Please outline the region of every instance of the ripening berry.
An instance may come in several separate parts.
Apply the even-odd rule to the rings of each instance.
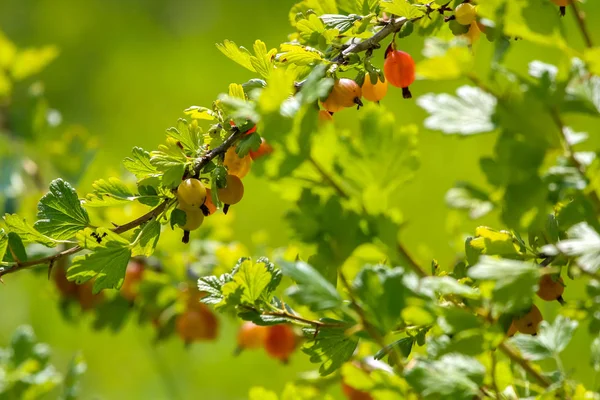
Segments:
[[[343,380],[341,383],[342,387],[342,391],[348,400],[373,400],[373,397],[367,392],[361,391],[350,386],[345,382]]]
[[[378,102],[386,96],[388,88],[388,84],[387,81],[382,81],[378,78],[375,84],[372,83],[370,78],[368,73],[363,84],[362,89],[363,96],[369,101]]]
[[[273,151],[273,147],[266,142],[264,138],[261,138],[261,143],[259,147],[256,151],[251,151],[250,150],[249,155],[252,160],[255,160],[264,156],[272,153]]]
[[[191,178],[185,180],[178,186],[177,191],[177,196],[181,209],[194,209],[199,207],[204,201],[206,197],[206,189],[200,180]]]
[[[340,111],[344,108],[356,105],[363,105],[360,99],[362,95],[362,91],[359,85],[354,80],[347,78],[341,78],[335,82],[331,91],[327,99],[323,103],[324,108],[328,111],[332,112],[336,112]]]
[[[480,37],[481,33],[481,31],[477,22],[473,22],[470,26],[468,31],[467,32],[464,36],[468,39],[471,45],[477,41]]]
[[[318,114],[318,121],[320,127],[323,123],[333,122],[333,117],[328,110],[320,110]]]
[[[510,326],[509,327],[508,331],[506,333],[507,336],[510,337],[514,336],[518,331],[517,327],[516,326],[514,321],[512,321]]]
[[[552,2],[558,6],[559,6],[561,16],[564,16],[566,13],[566,7],[570,4],[570,0],[551,0]]]
[[[516,319],[513,321],[518,331],[525,334],[529,334],[534,335],[538,333],[538,329],[539,325],[543,319],[542,315],[540,311],[537,306],[533,305],[529,312],[521,317]]]
[[[207,189],[207,196],[202,208],[204,208],[203,212],[205,217],[214,214],[212,213],[216,212],[217,208],[213,202],[212,198],[212,194],[210,189]]]
[[[185,212],[186,216],[186,221],[185,225],[181,227],[184,231],[192,231],[198,229],[202,224],[204,219],[204,215],[200,208],[194,209],[184,209],[180,208]]]
[[[216,338],[218,334],[218,320],[210,310],[204,305],[199,303],[199,305],[194,308],[187,309],[184,313],[177,316],[175,323],[177,333],[182,340],[187,344],[197,341],[208,340],[212,340]]]
[[[52,272],[52,276],[56,286],[59,291],[64,298],[76,298],[78,290],[78,285],[74,282],[67,280],[65,268],[61,266],[55,266]]]
[[[127,266],[125,277],[120,292],[123,297],[131,302],[134,301],[139,291],[139,284],[143,277],[144,270],[144,266],[140,261],[131,260]]]
[[[242,199],[244,192],[244,187],[242,182],[238,176],[232,175],[227,175],[227,186],[222,189],[218,189],[218,197],[224,204],[228,205],[232,205],[238,203]]]
[[[296,345],[296,337],[294,331],[289,325],[281,324],[268,327],[268,328],[264,343],[265,349],[269,356],[280,360],[285,363],[288,361],[289,357],[295,349]]]
[[[84,311],[94,308],[103,301],[104,297],[103,291],[94,295],[93,290],[93,281],[89,281],[77,286],[77,298],[79,303],[81,307]]]
[[[564,283],[561,277],[560,277],[555,281],[551,275],[543,275],[540,279],[539,284],[539,288],[537,294],[540,298],[546,301],[552,301],[557,300],[562,302],[562,295],[564,292]]]
[[[227,168],[229,174],[237,176],[241,178],[245,177],[249,171],[251,167],[252,160],[249,155],[243,157],[239,157],[235,150],[235,147],[230,147],[225,154],[224,160],[224,164]]]
[[[406,52],[396,50],[392,50],[387,53],[384,65],[384,73],[387,81],[394,86],[402,88],[404,98],[411,98],[412,96],[408,87],[415,81],[415,64],[413,58]]]
[[[469,25],[474,22],[477,16],[477,12],[476,7],[469,3],[463,3],[456,7],[455,12],[455,17],[457,22],[463,25]]]
[[[255,349],[259,348],[263,346],[267,335],[268,328],[264,326],[260,326],[248,321],[243,323],[238,332],[237,339],[238,351],[246,349]]]

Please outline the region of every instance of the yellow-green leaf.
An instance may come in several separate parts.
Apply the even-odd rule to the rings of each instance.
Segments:
[[[243,47],[238,47],[233,41],[226,40],[221,44],[216,44],[216,47],[226,56],[237,63],[251,71],[256,72],[250,60],[251,56],[250,52]]]
[[[387,12],[401,17],[405,17],[409,19],[416,18],[424,15],[422,8],[417,7],[411,4],[405,0],[385,0],[380,3],[383,10]]]
[[[38,73],[42,70],[59,55],[58,49],[54,46],[47,46],[37,49],[33,48],[20,51],[16,54],[11,70],[13,78],[18,81]]]

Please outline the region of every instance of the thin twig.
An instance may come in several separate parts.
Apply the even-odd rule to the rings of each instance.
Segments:
[[[511,348],[507,344],[503,342],[498,347],[506,356],[519,365],[532,377],[543,387],[546,388],[551,385],[551,381],[535,369],[533,367],[527,360],[523,358],[519,355]]]
[[[71,248],[61,251],[50,256],[45,257],[28,261],[17,261],[13,267],[9,268],[0,269],[0,278],[5,275],[38,265],[54,263],[58,259],[72,255],[84,249],[80,246],[76,246]],[[139,226],[147,222],[156,217],[163,212],[169,201],[170,200],[165,200],[160,205],[138,218],[126,224],[116,227],[112,231],[118,234],[123,233]]]
[[[193,169],[193,176],[198,176],[202,168],[207,165],[210,161],[219,155],[225,153],[235,142],[241,135],[240,130],[236,127],[232,128],[233,133],[220,145],[209,151],[203,156],[197,159]]]
[[[408,252],[407,250],[401,242],[397,242],[397,249],[398,251],[408,262],[409,267],[421,278],[428,276],[428,273],[421,268],[421,267],[416,261]]]
[[[410,20],[404,17],[400,17],[389,21],[384,27],[370,38],[356,44],[352,44],[342,52],[342,56],[345,57],[352,53],[358,53],[372,49],[376,49],[380,47],[379,43],[388,36],[399,31],[405,23]],[[416,21],[422,17],[411,19],[411,21]]]
[[[561,144],[563,148],[564,155],[569,161],[576,168],[583,178],[587,178],[586,175],[586,170],[585,166],[581,163],[577,159],[573,150],[567,139],[565,131],[566,127],[559,113],[555,108],[551,108],[550,111],[551,116],[557,127],[559,132],[559,137]],[[594,204],[597,211],[600,211],[600,198],[594,189],[589,192],[590,199]]]
[[[585,19],[579,9],[579,6],[576,4],[578,0],[571,0],[571,7],[574,15],[576,19],[577,24],[581,32],[584,39],[585,43],[588,48],[592,48],[593,44],[590,33],[586,26]]]
[[[340,186],[337,184],[330,174],[325,171],[311,155],[308,160],[322,177],[338,194],[341,198],[347,199],[351,196]]]

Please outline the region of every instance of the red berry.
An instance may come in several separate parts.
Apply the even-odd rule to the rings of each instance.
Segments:
[[[264,138],[261,138],[261,143],[259,148],[255,151],[250,150],[249,155],[252,160],[255,160],[269,154],[273,152],[273,150],[272,146],[267,143]]]
[[[415,64],[413,58],[406,52],[396,50],[392,50],[387,53],[384,65],[384,73],[387,81],[394,86],[399,87],[403,89],[403,98],[411,98],[412,96],[408,88],[415,81]]]
[[[269,326],[264,343],[266,352],[272,357],[280,360],[284,363],[288,361],[289,357],[295,349],[296,345],[296,336],[292,329],[289,325],[280,324],[280,325]]]

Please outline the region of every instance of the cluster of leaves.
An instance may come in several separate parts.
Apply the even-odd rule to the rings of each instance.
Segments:
[[[87,368],[86,364],[81,355],[76,355],[71,361],[65,374],[60,373],[50,361],[51,355],[51,349],[47,344],[39,342],[30,326],[20,326],[14,333],[9,347],[0,349],[0,395],[4,398],[19,398],[28,399],[39,398],[52,393],[57,398],[64,400],[71,400],[79,397],[79,386],[80,380]]]

